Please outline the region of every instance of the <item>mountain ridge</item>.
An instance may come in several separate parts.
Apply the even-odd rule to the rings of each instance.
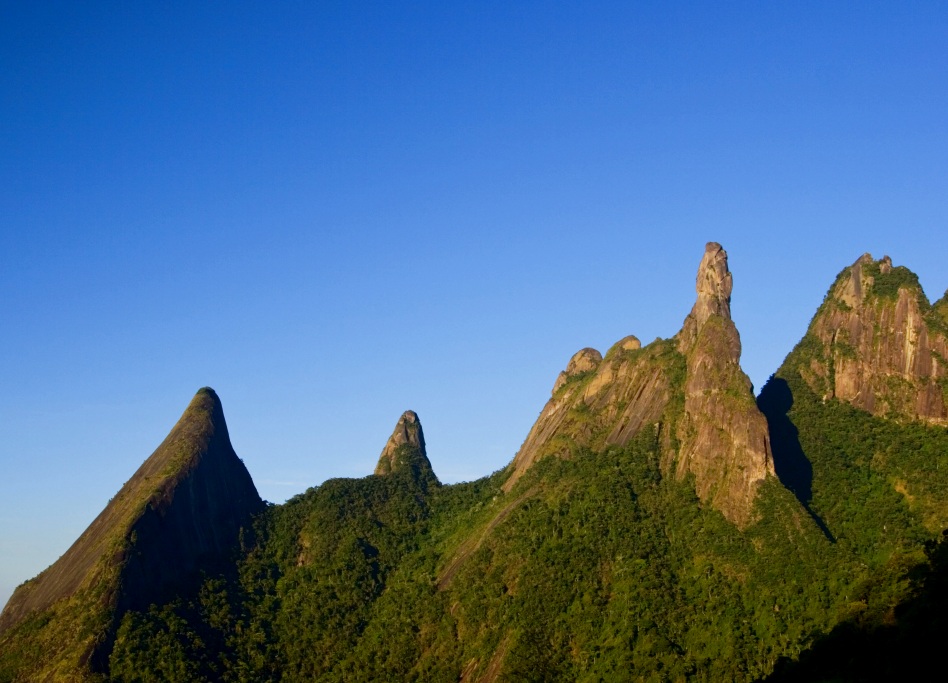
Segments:
[[[868,252],[839,274],[806,332],[812,346],[808,367],[800,369],[808,384],[826,398],[838,398],[873,414],[920,420],[942,425],[948,424],[948,326],[943,315],[948,308],[943,299],[931,306],[914,273],[903,267],[894,267],[888,255],[876,262]]]
[[[852,622],[874,629],[912,597],[912,575],[928,566],[926,549],[948,525],[948,435],[937,415],[907,411],[938,403],[916,398],[940,386],[939,342],[948,302],[928,303],[914,275],[866,256],[840,273],[804,335],[756,399],[740,364],[741,340],[729,313],[733,281],[723,247],[710,241],[698,267],[695,302],[675,336],[645,345],[629,334],[603,354],[589,347],[578,351],[555,381],[550,399],[508,467],[473,482],[441,486],[431,467],[420,419],[412,410],[401,414],[372,474],[356,479],[331,479],[275,507],[256,502],[225,515],[226,539],[176,582],[162,575],[162,558],[175,552],[155,539],[183,536],[154,530],[161,518],[171,531],[195,514],[158,514],[194,498],[195,472],[213,451],[238,468],[216,393],[204,389],[162,445],[166,485],[121,497],[140,506],[136,524],[113,525],[118,549],[110,576],[84,574],[99,593],[61,600],[0,631],[0,681],[38,680],[341,681],[361,680],[476,681],[679,679],[752,681],[803,655],[817,636]],[[846,390],[850,365],[875,398],[870,411]],[[54,653],[54,664],[42,664],[43,650],[69,630],[83,635]],[[841,347],[842,329],[858,331],[860,343]],[[878,382],[898,368],[900,384]],[[92,620],[77,617],[92,604]]]

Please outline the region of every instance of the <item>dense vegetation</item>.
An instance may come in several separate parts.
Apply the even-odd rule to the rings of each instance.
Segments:
[[[256,516],[223,572],[209,572],[171,601],[123,614],[103,680],[128,683],[158,681],[300,682],[305,681],[712,681],[889,680],[919,673],[948,633],[948,541],[941,536],[948,525],[948,428],[874,416],[835,399],[823,399],[800,374],[828,352],[817,338],[807,334],[761,391],[757,404],[767,419],[776,473],[759,488],[752,520],[743,530],[697,498],[693,479],[667,476],[669,435],[684,409],[684,359],[672,341],[607,354],[658,363],[671,393],[661,424],[643,428],[625,447],[608,446],[589,406],[571,407],[549,451],[506,492],[510,468],[471,483],[439,485],[420,446],[400,446],[381,476],[331,480]],[[0,650],[0,682],[19,680],[65,627],[92,633],[79,619],[85,612],[73,601],[19,624]],[[884,275],[875,267],[876,297],[894,299],[900,288],[918,286],[913,274],[897,267]],[[593,376],[581,373],[567,380],[560,392],[580,390]],[[948,321],[945,299],[924,308],[925,315]],[[828,296],[820,310],[845,303]]]
[[[948,476],[948,438],[943,429],[886,422],[836,402],[822,403],[799,378],[781,379],[792,391],[791,420],[813,472],[806,508],[776,481],[767,482],[758,502],[759,521],[744,533],[697,501],[691,483],[661,477],[660,448],[654,433],[644,433],[627,447],[540,461],[509,494],[501,494],[502,472],[473,483],[439,487],[425,485],[410,474],[331,481],[263,514],[257,521],[256,543],[241,559],[232,575],[209,577],[196,595],[124,617],[110,665],[116,681],[476,680],[486,675],[509,681],[752,680],[768,675],[780,659],[794,660],[821,634],[842,623],[886,624],[913,587],[910,573],[925,562],[924,545],[941,522]]]

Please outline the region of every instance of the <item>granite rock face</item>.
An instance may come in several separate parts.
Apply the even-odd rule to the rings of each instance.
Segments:
[[[728,267],[727,254],[720,244],[710,241],[706,246],[696,277],[696,286],[697,300],[684,322],[682,330],[678,335],[681,344],[686,346],[694,343],[699,332],[706,322],[713,317],[730,320],[730,299],[733,287],[733,279]],[[740,351],[738,340],[738,356]]]
[[[420,419],[416,413],[408,410],[401,416],[380,455],[374,474],[383,476],[406,472],[419,481],[423,480],[438,483],[427,455],[425,441]]]
[[[59,560],[16,590],[0,616],[0,633],[12,628],[31,615],[66,604],[80,611],[102,611],[102,632],[90,634],[78,661],[101,671],[119,620],[127,610],[141,610],[172,595],[198,576],[200,571],[227,561],[238,547],[241,531],[264,505],[245,467],[232,448],[220,401],[213,390],[206,388],[199,391],[167,437]]]
[[[740,526],[750,521],[757,487],[767,477],[774,474],[767,421],[756,405],[750,380],[740,367],[741,344],[739,334],[730,316],[731,275],[728,269],[726,252],[717,243],[708,243],[699,269],[696,286],[697,300],[677,337],[679,350],[687,359],[684,415],[676,427],[680,446],[676,459],[676,473],[680,478],[689,472],[694,474],[697,494],[702,501],[708,501]]]
[[[663,444],[663,468],[678,477],[694,474],[698,496],[741,527],[751,521],[753,504],[759,482],[773,474],[766,420],[756,407],[750,381],[740,368],[740,338],[730,316],[731,277],[725,251],[716,243],[708,243],[697,274],[697,299],[681,330],[672,340],[658,340],[644,347],[634,335],[616,342],[604,358],[593,349],[584,349],[575,354],[554,385],[553,393],[514,459],[504,489],[509,491],[533,464],[547,455],[570,456],[584,448],[596,449],[624,445],[645,429],[652,429]]]
[[[903,419],[916,419],[935,424],[948,424],[948,322],[945,299],[930,305],[914,273],[903,267],[894,267],[888,255],[876,262],[869,253],[864,255],[840,273],[810,325],[805,341],[811,346],[808,365],[798,369],[805,380],[824,399],[836,398],[879,416]]]
[[[612,347],[604,359],[594,349],[583,349],[576,354],[554,384],[553,393],[514,459],[511,475],[502,487],[508,492],[533,464],[547,455],[569,455],[577,447],[599,448],[611,445],[622,446],[647,426],[657,427],[672,395],[671,372],[667,371],[676,364],[675,352],[667,343],[657,342],[642,349],[635,337],[628,337]]]

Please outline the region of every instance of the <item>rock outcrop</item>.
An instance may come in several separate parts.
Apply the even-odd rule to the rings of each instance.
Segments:
[[[226,561],[238,546],[242,527],[249,526],[251,515],[264,506],[243,463],[232,448],[219,399],[213,390],[206,388],[199,391],[167,437],[59,560],[16,590],[0,616],[0,634],[15,628],[20,622],[46,610],[58,615],[57,624],[74,626],[81,622],[82,633],[71,633],[68,642],[75,652],[46,653],[66,680],[81,679],[83,670],[103,670],[114,636],[114,631],[124,611],[146,609],[183,589],[204,569],[214,569],[217,563]]]
[[[696,286],[697,300],[677,337],[679,350],[687,359],[684,414],[676,427],[680,446],[676,456],[676,473],[680,477],[689,472],[694,474],[697,494],[702,501],[708,501],[736,523],[743,524],[750,520],[757,487],[766,477],[774,474],[767,422],[757,407],[750,380],[740,367],[741,344],[739,334],[730,316],[732,277],[728,269],[726,252],[717,243],[708,243],[699,269]]]
[[[374,472],[377,475],[390,475],[406,471],[416,480],[437,483],[437,479],[434,473],[427,455],[425,441],[421,423],[416,413],[409,410],[400,417],[392,434],[383,449]]]
[[[612,347],[604,359],[596,350],[586,348],[576,353],[554,384],[553,393],[514,459],[511,475],[502,487],[508,492],[533,464],[547,455],[569,455],[577,447],[597,448],[612,445],[623,446],[645,427],[658,425],[672,396],[672,378],[680,361],[672,345],[659,339],[643,349],[635,337],[627,337]]]
[[[663,438],[663,469],[680,477],[693,473],[698,495],[738,525],[749,523],[758,484],[773,472],[766,420],[756,407],[750,381],[740,368],[740,338],[729,314],[732,283],[725,251],[717,243],[708,243],[697,274],[697,299],[680,332],[671,340],[657,340],[644,347],[634,335],[617,342],[604,357],[589,347],[576,353],[554,384],[553,393],[514,459],[504,489],[509,491],[533,464],[547,455],[569,456],[581,448],[597,449],[624,445],[648,427]]]
[[[803,342],[806,362],[797,368],[805,381],[825,400],[835,398],[877,415],[902,419],[916,419],[936,424],[948,424],[948,320],[946,298],[930,305],[914,273],[903,267],[894,267],[888,255],[876,262],[869,253],[864,255],[840,273],[810,325]]]

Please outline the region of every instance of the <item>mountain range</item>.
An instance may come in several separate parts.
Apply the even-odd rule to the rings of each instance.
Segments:
[[[581,348],[555,380],[549,399],[509,466],[473,482],[443,485],[431,467],[419,415],[406,410],[383,448],[375,472],[360,479],[331,479],[277,506],[262,501],[228,437],[221,401],[211,388],[200,389],[167,437],[58,561],[17,589],[0,616],[0,681],[619,681],[888,680],[909,677],[935,661],[948,594],[948,545],[941,540],[948,523],[948,293],[932,305],[912,271],[866,254],[839,273],[803,336],[756,397],[740,362],[742,341],[729,312],[733,282],[724,248],[708,242],[698,268],[695,301],[675,336],[646,344],[629,334],[605,352]]]

